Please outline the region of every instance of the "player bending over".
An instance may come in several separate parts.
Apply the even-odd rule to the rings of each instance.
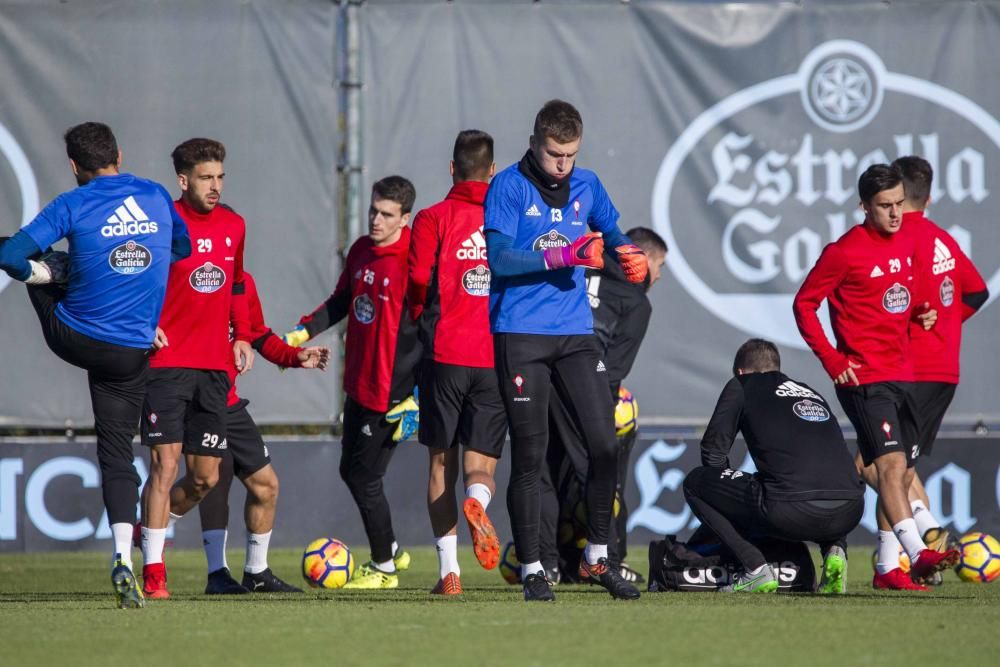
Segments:
[[[174,204],[189,228],[193,254],[171,266],[165,303],[157,336],[158,349],[151,359],[141,427],[143,445],[150,447],[150,472],[144,492],[142,540],[144,591],[149,598],[169,598],[162,554],[172,508],[175,519],[195,506],[217,483],[220,459],[226,448],[226,402],[230,384],[227,371],[233,362],[242,374],[251,368],[254,353],[250,345],[251,336],[243,273],[244,219],[219,201],[223,190],[225,149],[221,143],[208,139],[189,139],[175,148],[172,157],[182,195]],[[174,486],[182,450],[186,460],[187,474]],[[235,343],[230,343],[230,321],[235,329]]]
[[[456,138],[450,169],[454,183],[445,200],[419,212],[414,219],[409,257],[409,292],[411,312],[415,320],[424,312],[429,290],[436,294],[436,317],[430,324],[433,330],[432,356],[420,373],[420,420],[419,441],[429,447],[430,463],[427,503],[439,561],[440,580],[431,593],[453,595],[462,593],[457,553],[457,508],[453,489],[458,476],[460,450],[466,497],[462,508],[469,526],[476,556],[483,568],[493,569],[499,561],[499,539],[486,511],[495,491],[494,472],[506,438],[506,416],[493,366],[493,342],[489,327],[488,301],[490,276],[483,233],[483,205],[489,182],[495,171],[492,136],[476,130],[464,130]]]
[[[28,283],[28,295],[40,321],[47,346],[61,359],[87,371],[95,422],[103,498],[113,537],[112,580],[120,607],[143,607],[143,597],[132,574],[131,541],[140,480],[133,463],[132,441],[140,416],[148,369],[148,352],[153,342],[167,284],[169,264],[189,255],[191,246],[184,223],[176,213],[166,190],[157,183],[119,172],[122,156],[110,127],[92,121],[70,128],[64,135],[70,166],[80,187],[57,197],[31,223],[0,245],[0,268],[13,278]],[[69,253],[42,253],[61,238],[69,238]]]
[[[224,452],[217,484],[198,506],[202,527],[203,544],[208,566],[207,594],[243,594],[253,592],[302,592],[274,575],[268,564],[268,550],[274,522],[279,489],[279,482],[261,433],[247,409],[249,401],[238,396],[236,382],[238,372],[233,362],[228,369],[230,388],[227,401],[227,448]],[[265,359],[281,367],[327,369],[330,351],[325,347],[300,348],[288,346],[266,326],[257,288],[250,272],[244,272],[246,296],[248,300],[253,348]],[[228,568],[225,551],[229,513],[228,497],[234,475],[240,479],[247,491],[244,512],[246,531],[246,554],[242,584],[233,578]],[[172,514],[180,514],[181,507],[171,507]]]
[[[636,599],[640,593],[608,563],[608,546],[618,455],[606,374],[593,333],[593,322],[584,287],[584,267],[601,268],[605,241],[613,247],[628,279],[641,284],[647,273],[646,255],[616,226],[619,215],[595,173],[574,167],[582,138],[583,124],[579,113],[570,103],[552,99],[537,113],[528,149],[521,161],[498,174],[490,186],[485,203],[485,226],[491,271],[490,316],[494,340],[495,366],[511,433],[512,470],[507,497],[516,549],[522,564],[524,600],[554,600],[540,561],[539,538],[540,511],[539,478],[549,440],[547,416],[550,391],[556,390],[576,420],[590,459],[586,495],[589,539],[579,566],[580,578],[603,585],[614,598]]]
[[[800,332],[836,385],[838,399],[857,432],[859,451],[866,466],[874,463],[879,492],[878,511],[880,555],[899,538],[912,563],[909,577],[881,559],[872,583],[875,588],[928,590],[922,583],[939,571],[956,563],[959,555],[952,549],[941,553],[926,548],[915,523],[906,493],[913,479],[917,447],[916,424],[908,392],[914,378],[908,329],[913,316],[925,327],[932,326],[937,313],[926,303],[914,309],[914,294],[921,294],[920,275],[914,276],[913,263],[915,248],[913,237],[900,233],[905,196],[899,168],[879,163],[868,168],[859,179],[858,189],[866,220],[826,247],[797,293],[792,307]],[[832,347],[821,327],[816,311],[823,300],[827,300],[838,347]]]
[[[416,195],[412,183],[401,176],[389,176],[373,184],[369,214],[369,234],[353,242],[333,294],[309,315],[303,317],[296,329],[285,335],[285,341],[298,346],[348,317],[344,365],[343,446],[339,471],[359,509],[372,552],[372,560],[359,568],[345,588],[398,588],[398,571],[409,568],[410,554],[400,550],[394,536],[389,505],[383,489],[383,479],[396,446],[396,425],[386,421],[386,413],[410,396],[414,386],[414,371],[421,354],[415,327],[405,305],[410,231],[407,225]]]
[[[772,342],[753,338],[738,348],[733,365],[733,377],[724,387],[701,442],[702,467],[694,468],[684,480],[684,495],[694,514],[734,553],[744,569],[723,592],[775,592],[779,586],[777,575],[752,540],[770,536],[791,541],[811,541],[819,543],[823,560],[823,572],[818,590],[822,593],[846,593],[847,563],[846,535],[858,525],[864,512],[864,486],[857,472],[839,426],[826,400],[810,387],[781,373],[779,352]],[[727,457],[739,431],[759,472],[750,475],[733,469]]]
[[[646,253],[649,271],[642,284],[630,281],[617,261],[613,250],[605,250],[603,269],[586,269],[587,295],[594,321],[594,334],[598,342],[602,362],[605,366],[612,411],[617,404],[623,380],[629,374],[647,330],[652,310],[647,293],[660,276],[667,250],[666,242],[652,229],[637,227],[625,232],[629,239]],[[560,480],[559,470],[569,472],[582,482],[587,476],[586,451],[574,420],[556,394],[550,397],[550,450],[548,454],[549,475],[543,476],[542,561],[548,573],[556,549],[558,515],[573,516],[574,508],[564,506],[569,499],[564,492],[556,502],[564,507],[551,509],[552,498],[557,494],[550,480]],[[628,511],[624,498],[624,490],[627,482],[630,454],[639,431],[633,429],[618,437],[618,453],[616,483],[616,499],[618,511],[614,518],[609,546],[609,561],[628,582],[641,583],[641,575],[625,563]],[[564,483],[564,474],[558,484],[561,492],[574,488],[577,484]]]

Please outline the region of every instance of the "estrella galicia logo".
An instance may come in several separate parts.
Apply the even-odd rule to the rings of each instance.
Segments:
[[[910,307],[910,291],[905,287],[898,283],[894,283],[883,295],[883,306],[886,311],[893,314],[897,314],[905,312]]]
[[[5,161],[9,166],[15,180],[18,197],[0,199],[0,215],[7,220],[19,220],[19,227],[23,227],[33,220],[39,211],[39,195],[37,182],[31,164],[17,140],[1,122],[0,125],[0,160]],[[0,293],[4,290],[12,278],[0,270]],[[0,175],[5,173],[7,169],[2,169]],[[0,191],[5,189],[0,185]]]
[[[355,317],[361,324],[370,324],[375,318],[375,305],[372,299],[366,294],[362,294],[353,299],[353,308]]]
[[[966,253],[1000,244],[1000,229],[985,222],[997,218],[989,197],[997,188],[1000,129],[998,119],[974,101],[938,83],[887,70],[880,56],[868,46],[852,40],[833,40],[820,44],[806,54],[795,72],[776,72],[774,78],[752,83],[706,109],[687,126],[668,149],[657,174],[652,200],[654,226],[671,247],[665,262],[681,286],[706,310],[737,329],[784,345],[806,348],[793,319],[793,296],[827,244],[863,220],[854,183],[868,166],[913,153],[926,157],[937,175],[931,193],[936,218],[963,221],[947,229]],[[978,250],[978,259],[992,295],[1000,294],[1000,255]],[[900,117],[919,118],[918,125],[901,129]],[[829,333],[827,310],[818,312]]]
[[[224,270],[220,267],[215,265],[210,262],[207,262],[194,270],[189,277],[189,283],[194,290],[201,293],[213,293],[217,291],[225,285],[227,279]]]
[[[468,270],[463,274],[462,283],[463,287],[468,294],[472,296],[488,296],[490,290],[491,272],[485,265],[479,265]]]
[[[806,421],[815,422],[824,422],[830,419],[830,412],[821,404],[808,399],[796,402],[792,407],[793,411],[797,417]]]
[[[108,261],[111,268],[119,274],[132,275],[144,272],[152,264],[152,254],[146,247],[130,239],[124,244],[118,246],[111,251]]]
[[[952,305],[954,301],[954,283],[950,276],[946,276],[942,281],[939,288],[939,296],[943,306],[948,307]]]
[[[542,251],[550,248],[570,246],[570,242],[568,238],[554,229],[553,229],[535,239],[532,247],[534,251]]]

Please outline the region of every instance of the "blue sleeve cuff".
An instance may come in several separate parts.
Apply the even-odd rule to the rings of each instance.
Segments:
[[[542,272],[546,270],[543,253],[539,252],[517,249],[513,248],[513,238],[498,231],[492,230],[486,230],[487,253],[490,269],[493,274],[500,277],[506,277],[538,272]]]
[[[26,281],[31,276],[31,267],[27,258],[37,255],[41,250],[35,241],[24,230],[20,230],[12,237],[0,246],[0,268],[13,278],[20,281]]]
[[[615,225],[612,231],[603,233],[606,248],[614,250],[613,249],[623,245],[633,244],[633,241],[627,235],[623,233],[617,225]]]

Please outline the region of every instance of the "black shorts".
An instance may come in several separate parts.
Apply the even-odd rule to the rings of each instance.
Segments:
[[[914,382],[910,387],[909,392],[915,418],[917,435],[918,456],[925,456],[930,455],[944,416],[953,399],[957,385],[952,383],[936,382]]]
[[[221,457],[228,446],[226,438],[227,406],[230,379],[225,371],[178,368],[150,368],[141,426],[142,443],[147,446],[182,443],[184,454]]]
[[[480,368],[429,362],[421,374],[420,385],[420,418],[419,441],[428,447],[446,449],[461,445],[474,451],[496,458],[501,456],[507,432],[507,419],[494,368]]]
[[[228,446],[226,450],[233,460],[235,475],[241,479],[247,478],[271,463],[267,447],[259,430],[247,408],[249,401],[241,398],[238,403],[228,407],[226,426],[226,440]]]
[[[856,431],[859,450],[866,467],[883,455],[898,451],[905,455],[908,467],[914,467],[918,452],[916,422],[909,392],[912,383],[900,382],[882,382],[858,386],[838,386],[836,392],[841,405]]]

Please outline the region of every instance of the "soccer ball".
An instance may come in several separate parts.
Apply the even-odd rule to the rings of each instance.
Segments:
[[[909,573],[911,564],[907,553],[903,549],[901,545],[899,548],[899,566],[903,573]],[[876,548],[872,554],[872,565],[874,571],[878,560],[878,549]]]
[[[973,532],[962,537],[960,541],[961,558],[955,569],[958,577],[964,581],[985,583],[995,580],[1000,574],[1000,543],[993,537],[987,534],[979,532]]]
[[[624,436],[636,429],[638,413],[638,405],[636,400],[631,392],[623,386],[620,385],[618,395],[619,399],[615,408],[615,421],[616,435],[620,437]]]
[[[307,545],[302,560],[302,574],[310,587],[335,589],[344,586],[350,579],[353,573],[355,564],[349,548],[341,541],[330,538],[320,538]]]
[[[521,583],[521,564],[517,557],[514,542],[508,542],[503,548],[498,568],[501,575],[508,584],[516,585]]]

